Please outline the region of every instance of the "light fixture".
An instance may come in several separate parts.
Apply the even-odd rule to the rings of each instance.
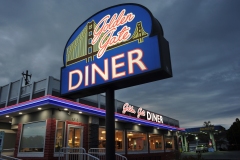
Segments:
[[[65,108],[63,109],[66,111],[69,109]]]
[[[81,113],[83,112],[79,111],[80,114],[83,114]]]
[[[137,124],[140,125],[142,124]]]
[[[22,114],[22,112],[19,112],[19,114]]]
[[[104,137],[100,137],[101,141],[103,138]]]
[[[38,110],[39,110],[43,109],[39,107]]]
[[[118,119],[115,119],[115,121],[118,121]]]
[[[100,132],[103,134],[104,134],[107,132],[105,131]]]
[[[9,117],[9,115],[6,115],[6,117]]]

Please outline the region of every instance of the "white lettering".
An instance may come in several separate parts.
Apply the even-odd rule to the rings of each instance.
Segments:
[[[81,85],[83,77],[82,72],[79,70],[72,70],[74,71],[70,71],[69,74],[69,83],[68,90],[70,91],[76,89]],[[77,74],[79,78],[78,83],[77,84],[73,86],[72,81],[73,83],[72,78],[74,74]]]
[[[105,59],[104,62],[104,72],[95,64],[96,63],[92,64],[92,84],[95,84],[96,80],[96,75],[95,71],[96,72],[106,81],[107,81],[109,76],[108,75],[109,71],[108,73],[108,59]]]
[[[113,57],[112,58],[112,77],[113,79],[116,78],[123,76],[127,75],[126,74],[126,72],[125,71],[117,73],[117,68],[124,67],[125,65],[125,63],[123,62],[117,64],[116,61],[116,60],[124,57],[124,53],[117,55]]]
[[[129,70],[129,74],[133,74],[134,73],[134,69],[133,65],[135,64],[139,65],[138,66],[142,71],[147,70],[147,68],[141,59],[142,59],[143,55],[143,54],[142,50],[138,49],[134,49],[134,50],[128,52],[128,62]],[[137,54],[137,58],[133,59],[133,55],[136,54]]]
[[[147,113],[147,120],[151,120],[151,114],[148,110]]]

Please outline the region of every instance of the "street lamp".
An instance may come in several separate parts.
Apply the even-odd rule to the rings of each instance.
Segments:
[[[196,145],[198,146],[198,137],[195,137],[196,141]]]

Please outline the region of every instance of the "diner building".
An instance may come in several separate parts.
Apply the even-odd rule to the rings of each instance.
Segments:
[[[23,159],[41,159],[43,160],[58,159],[60,148],[65,147],[77,148],[82,147],[87,151],[91,148],[105,148],[106,139],[105,122],[105,96],[100,94],[77,99],[67,99],[60,96],[60,80],[51,77],[23,86],[23,78],[0,87],[0,131],[5,131],[3,149],[15,148],[13,156]],[[179,149],[179,132],[184,131],[179,125],[179,121],[169,117],[162,115],[162,113],[154,113],[138,106],[131,105],[131,102],[123,102],[115,99],[115,147],[116,153],[124,155],[129,159],[133,156],[149,157],[158,156],[164,153]]]

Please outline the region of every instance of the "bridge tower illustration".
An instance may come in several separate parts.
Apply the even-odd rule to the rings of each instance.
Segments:
[[[99,49],[98,50],[99,41],[94,45],[91,44],[93,38],[94,28],[95,28],[97,24],[96,25],[95,21],[90,21],[84,28],[81,32],[71,44],[67,47],[66,56],[66,65],[69,65],[85,60],[87,64],[89,61],[94,61],[94,57],[97,53]],[[130,38],[126,41],[121,42],[107,48],[107,50],[110,50],[136,41],[140,43],[144,42],[144,38],[148,36],[148,33],[144,31],[141,20],[140,22],[137,22],[134,32]],[[99,39],[101,39],[102,36],[103,38],[103,34],[102,34]]]

